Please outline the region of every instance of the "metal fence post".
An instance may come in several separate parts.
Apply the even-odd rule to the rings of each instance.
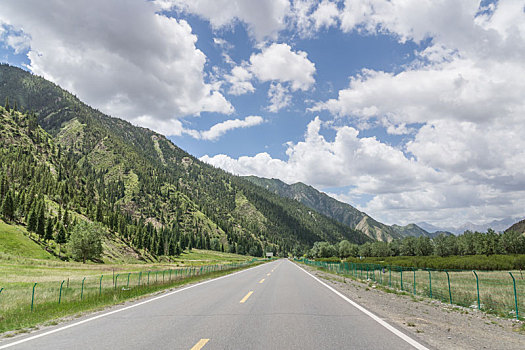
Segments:
[[[413,275],[414,279],[413,282],[414,286],[412,287],[414,287],[413,290],[413,294],[416,295],[416,271],[414,267],[413,269]]]
[[[81,294],[81,300],[83,300],[83,294],[84,284],[86,277],[84,277],[82,281]]]
[[[429,270],[427,270],[429,275],[429,284],[430,298],[432,298],[432,288],[431,275],[431,271]]]
[[[392,271],[391,266],[389,266],[389,287],[391,287],[391,273]]]
[[[149,286],[150,281],[149,283],[150,279],[150,272],[152,271],[148,271],[148,275],[147,284]]]
[[[512,273],[510,271],[509,273],[513,280],[514,291],[515,301],[516,315],[516,319],[519,320],[519,316],[518,303],[517,295],[516,282],[514,277]]]
[[[126,288],[129,288],[129,284],[130,276],[131,273],[128,273],[127,280],[127,284]]]
[[[35,288],[37,284],[36,281],[33,286],[32,292],[31,307],[31,312],[33,312],[34,304],[34,300]]]
[[[120,274],[117,274],[115,277],[115,284],[114,288],[116,291],[118,283],[118,278]]]
[[[403,269],[404,268],[400,267],[400,271],[401,283],[400,282],[401,286],[401,290],[403,291],[404,290],[403,283]]]
[[[101,291],[102,289],[101,285],[103,277],[103,275],[101,275],[99,282],[99,296],[101,296]]]
[[[473,272],[476,278],[477,290],[477,298],[478,310],[480,310],[480,298],[479,283],[479,279],[477,274],[476,271],[473,270],[472,272]]]
[[[61,283],[59,293],[58,305],[59,304],[61,303],[61,298],[63,283],[64,285],[65,281],[64,279]],[[1,289],[0,291],[1,293]]]
[[[445,270],[443,271],[447,274],[448,284],[449,294],[450,304],[452,304],[452,297],[451,290],[450,279],[449,274],[447,270]]]

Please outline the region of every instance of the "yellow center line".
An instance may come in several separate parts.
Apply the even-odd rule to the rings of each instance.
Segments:
[[[199,350],[203,348],[205,344],[210,340],[208,339],[201,339],[190,349],[193,350]]]
[[[246,296],[239,302],[241,303],[245,303],[248,298],[253,294],[253,291],[249,291],[251,292],[248,292]]]
[[[262,283],[266,280],[264,278],[260,280],[259,283]]]

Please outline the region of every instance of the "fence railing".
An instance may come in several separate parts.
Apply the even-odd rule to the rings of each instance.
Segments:
[[[25,310],[29,312],[38,311],[38,307],[46,308],[67,307],[68,304],[80,302],[95,302],[99,299],[104,298],[118,297],[119,300],[127,295],[121,295],[127,292],[129,296],[140,295],[143,288],[158,289],[158,286],[173,284],[179,281],[196,276],[201,276],[220,271],[230,270],[248,266],[259,260],[255,258],[246,262],[225,264],[208,265],[160,270],[132,272],[120,272],[116,274],[90,276],[79,278],[48,281],[43,278],[38,282],[19,282],[0,287],[0,315],[16,314]]]
[[[316,261],[302,258],[294,260],[342,275],[351,276],[361,280],[372,281],[377,284],[413,294],[441,300],[441,301],[497,314],[504,317],[514,317],[522,320],[525,309],[524,299],[525,295],[525,279],[522,271],[484,271],[462,270],[446,270],[426,269],[395,266],[386,266],[375,264],[367,264],[343,262],[338,263],[334,262]]]

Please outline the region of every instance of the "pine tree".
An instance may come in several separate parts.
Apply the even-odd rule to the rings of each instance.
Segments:
[[[102,205],[102,201],[100,197],[99,199],[96,210],[96,221],[101,222],[103,222],[104,217],[103,216]],[[123,233],[122,231],[121,233]]]
[[[6,175],[4,178],[3,176],[1,180],[0,181],[0,200],[1,200],[5,197],[7,193],[9,188],[8,185],[6,177],[7,177]]]
[[[10,222],[14,219],[14,205],[11,193],[11,191],[8,191],[3,202],[1,209],[3,218],[7,221]]]
[[[7,98],[6,96],[5,102],[5,106],[4,108],[8,111],[10,111],[9,100],[8,96]]]
[[[39,237],[43,238],[45,235],[46,222],[45,217],[44,205],[42,204],[40,207],[40,209],[37,218],[36,232]]]
[[[44,239],[46,242],[52,239],[53,239],[53,222],[52,218],[48,218],[45,233]]]
[[[56,236],[55,240],[59,245],[59,258],[61,254],[61,245],[67,242],[67,238],[66,231],[63,224],[60,222],[59,222],[57,235]]]
[[[35,207],[33,206],[30,210],[27,220],[27,230],[31,232],[36,232],[37,222],[37,215]]]

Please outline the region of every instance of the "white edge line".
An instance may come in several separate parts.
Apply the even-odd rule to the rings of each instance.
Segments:
[[[17,345],[42,337],[55,333],[101,318],[120,312],[143,305],[174,294],[199,286],[212,282],[239,274],[266,265],[262,264],[257,266],[256,266],[229,274],[209,280],[205,281],[186,287],[143,301],[126,307],[108,312],[74,323],[55,329],[39,334],[0,346],[0,350],[8,348]]]
[[[310,276],[318,282],[326,287],[346,301],[377,322],[400,338],[402,339],[419,350],[429,350],[429,349],[415,340],[404,333],[400,331],[365,308],[352,300],[324,282],[304,269],[300,266],[295,263],[292,264],[297,267]]]

